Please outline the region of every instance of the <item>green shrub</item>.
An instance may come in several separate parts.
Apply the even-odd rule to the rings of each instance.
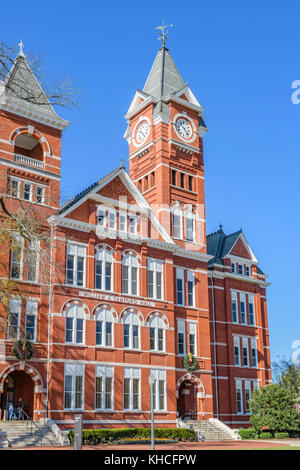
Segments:
[[[250,428],[248,429],[240,429],[239,432],[241,438],[244,439],[254,439],[256,437],[256,433],[254,429]]]
[[[285,439],[289,438],[289,433],[285,432],[279,432],[275,433],[275,438],[278,439]]]
[[[134,438],[151,439],[151,428],[121,428],[119,429],[97,429],[83,430],[82,433],[83,444],[88,445],[93,445],[118,441],[128,438]],[[166,428],[156,428],[154,434],[155,438],[173,439],[183,441],[195,441],[196,439],[195,431],[188,429]],[[74,431],[69,431],[69,437],[72,443],[74,442]]]
[[[269,432],[262,432],[259,437],[261,439],[271,439],[273,437],[271,433]]]

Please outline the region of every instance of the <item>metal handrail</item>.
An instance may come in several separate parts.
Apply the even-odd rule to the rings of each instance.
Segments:
[[[30,423],[31,434],[32,434],[32,430],[34,425],[35,433],[35,437],[36,435],[36,429],[40,435],[41,439],[41,444],[42,446],[43,434],[41,430],[37,424],[33,421],[33,418],[32,418],[25,412],[23,408],[21,408],[23,413],[27,420],[27,426],[28,428],[28,423]]]

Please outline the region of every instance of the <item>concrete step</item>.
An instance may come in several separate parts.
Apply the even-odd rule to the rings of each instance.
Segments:
[[[36,426],[27,421],[0,421],[0,430],[6,433],[8,442],[10,447],[26,447],[43,445],[52,446],[58,446],[59,444],[55,436],[51,431],[47,425],[40,425],[37,423],[38,428],[34,427]]]

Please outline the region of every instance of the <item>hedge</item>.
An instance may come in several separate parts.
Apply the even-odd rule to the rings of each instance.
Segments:
[[[285,439],[289,438],[289,433],[285,432],[279,432],[275,433],[275,438],[278,439]]]
[[[241,429],[239,430],[239,434],[242,439],[254,439],[256,437],[256,433],[254,429],[250,428],[248,429]]]
[[[273,437],[272,434],[273,433],[267,432],[262,432],[259,437],[261,439],[271,439]]]
[[[82,431],[82,436],[83,444],[88,445],[94,445],[104,443],[109,443],[128,438],[138,438],[151,439],[151,428],[121,428],[119,429],[87,429]],[[155,438],[175,439],[182,441],[196,441],[196,435],[194,431],[189,429],[165,428],[156,428],[154,431]],[[72,443],[74,442],[74,431],[69,431],[69,437]]]

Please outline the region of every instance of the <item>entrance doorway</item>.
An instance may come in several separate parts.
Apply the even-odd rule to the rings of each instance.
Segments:
[[[184,381],[181,385],[179,391],[179,397],[177,403],[178,412],[181,419],[197,419],[197,385],[189,381]]]
[[[12,402],[17,409],[19,399],[21,398],[23,403],[23,409],[31,418],[33,415],[34,387],[34,383],[30,376],[26,372],[18,370],[15,370],[9,374],[6,378],[4,382],[3,392],[0,396],[0,405],[1,419],[4,419],[5,410],[7,410],[9,402]]]

